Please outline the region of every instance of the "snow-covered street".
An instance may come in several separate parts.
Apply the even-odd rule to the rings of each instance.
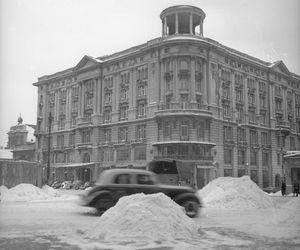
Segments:
[[[288,197],[272,196],[260,193],[253,187],[252,193],[258,192],[260,194],[252,195],[252,201],[248,196],[249,204],[248,209],[242,204],[246,201],[240,199],[238,194],[235,194],[236,199],[231,198],[230,186],[223,179],[222,183],[213,183],[211,187],[207,186],[208,190],[201,190],[206,205],[197,219],[190,219],[184,215],[174,202],[161,195],[156,195],[152,197],[139,194],[123,199],[101,217],[97,216],[92,208],[78,206],[78,194],[84,191],[66,190],[43,190],[50,196],[41,196],[38,189],[26,192],[27,187],[23,186],[18,190],[10,194],[10,200],[6,195],[7,190],[1,189],[0,218],[0,249],[300,249],[300,222],[295,210],[299,211],[300,197]],[[252,205],[261,195],[271,203],[262,200],[264,208]],[[248,185],[246,180],[242,180],[244,187]],[[248,195],[236,188],[244,197]],[[221,197],[227,199],[222,201],[225,206],[221,206]],[[24,196],[32,198],[24,201]],[[219,197],[217,202],[213,198]],[[157,213],[155,217],[150,215]],[[226,190],[221,188],[226,186]],[[240,185],[236,183],[236,187]]]

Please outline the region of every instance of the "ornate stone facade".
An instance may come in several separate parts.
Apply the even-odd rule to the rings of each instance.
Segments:
[[[162,36],[135,47],[111,55],[95,58],[86,55],[75,67],[50,75],[40,77],[34,85],[38,88],[37,149],[38,158],[46,165],[47,159],[49,114],[52,113],[51,156],[53,178],[57,178],[54,169],[65,168],[65,178],[76,179],[88,172],[86,179],[95,180],[102,170],[111,166],[145,168],[149,162],[155,159],[176,159],[182,170],[189,169],[189,177],[199,188],[217,176],[239,176],[247,174],[262,187],[275,186],[275,176],[284,174],[283,154],[287,150],[300,147],[300,76],[290,72],[282,61],[269,63],[227,47],[203,35],[203,22],[206,14],[199,8],[191,6],[173,6],[161,12],[162,26]]]

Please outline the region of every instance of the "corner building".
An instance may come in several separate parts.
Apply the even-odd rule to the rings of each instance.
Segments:
[[[50,158],[52,179],[93,181],[104,168],[116,167],[146,168],[147,164],[154,160],[176,160],[179,172],[178,180],[192,183],[200,188],[216,177],[223,176],[241,176],[247,174],[261,187],[279,185],[281,178],[287,175],[283,158],[286,151],[300,149],[300,76],[290,72],[282,61],[272,63],[263,61],[223,45],[203,36],[203,25],[206,14],[199,8],[183,5],[166,8],[160,15],[162,23],[162,36],[137,46],[108,56],[98,57],[84,56],[75,67],[50,75],[40,77],[34,85],[38,88],[38,111],[36,135],[37,139],[36,159],[47,165],[49,118],[51,112]]]

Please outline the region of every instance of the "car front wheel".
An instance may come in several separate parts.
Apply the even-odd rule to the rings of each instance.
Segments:
[[[185,210],[187,215],[192,218],[196,217],[198,215],[199,207],[199,203],[193,200],[185,200],[182,204],[181,206],[184,207]]]

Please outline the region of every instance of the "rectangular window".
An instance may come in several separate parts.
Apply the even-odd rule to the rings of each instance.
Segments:
[[[113,149],[109,148],[105,149],[102,152],[102,161],[105,162],[109,162],[114,161],[114,153]]]
[[[257,145],[258,143],[258,135],[257,131],[253,130],[250,130],[250,144],[253,145]]]
[[[128,141],[128,127],[123,127],[119,128],[119,141],[122,142]]]
[[[141,97],[146,96],[147,92],[146,94],[146,86],[145,85],[141,85],[139,86],[138,87],[138,96]]]
[[[146,146],[137,146],[139,147],[135,147],[134,152],[135,160],[146,160]]]
[[[224,148],[224,163],[227,164],[232,164],[232,149],[226,148]]]
[[[180,135],[182,137],[188,137],[188,124],[184,123],[185,124],[181,124]]]
[[[117,149],[117,160],[120,161],[129,161],[131,157],[130,156],[130,148],[128,147],[121,147]]]
[[[262,171],[263,175],[263,188],[269,187],[269,171],[268,170],[264,170]]]
[[[245,150],[239,149],[238,152],[238,165],[245,165],[246,154]]]
[[[136,139],[145,139],[146,137],[146,125],[140,125],[136,126]]]
[[[269,153],[267,152],[262,152],[262,165],[265,166],[269,166]]]
[[[246,175],[246,170],[244,169],[238,169],[238,177],[242,177],[242,176]]]
[[[86,130],[82,131],[82,143],[90,143],[91,134],[90,130]]]
[[[269,145],[270,144],[270,140],[269,135],[267,132],[261,132],[261,144],[264,145]]]
[[[251,180],[257,184],[258,186],[258,170],[251,170],[250,172],[250,176]]]
[[[128,89],[127,88],[123,88],[122,90],[121,88],[121,100],[127,100],[128,98]]]
[[[197,131],[198,133],[197,132],[198,136],[198,139],[204,141],[205,139],[205,129],[204,122],[199,122]]]
[[[57,138],[57,146],[59,147],[63,147],[64,145],[64,135],[58,135]]]
[[[108,109],[104,111],[104,122],[110,122],[111,120],[111,109]]]
[[[171,126],[170,122],[165,122],[164,125],[164,137],[171,137]]]
[[[128,119],[128,106],[121,106],[120,109],[120,120],[124,120]]]
[[[231,169],[224,169],[224,177],[233,177],[233,170]]]
[[[104,129],[103,133],[104,137],[104,142],[110,142],[111,140],[111,129]]]
[[[257,165],[257,151],[251,149],[250,152],[250,164],[253,165]]]
[[[255,106],[256,102],[255,101],[255,93],[251,92],[249,92],[248,95],[248,104],[252,106]]]
[[[105,103],[109,103],[108,104],[112,102],[112,92],[106,92],[105,95]]]
[[[295,137],[290,137],[290,148],[291,150],[295,150],[296,148],[295,141]]]
[[[243,91],[240,89],[236,89],[236,102],[241,103],[243,102]]]
[[[222,108],[223,106],[223,116],[227,118],[230,118],[231,117],[230,106],[231,105],[223,104]]]
[[[146,103],[142,102],[140,103],[138,103],[138,117],[145,117],[146,115]]]
[[[74,146],[75,144],[75,134],[73,133],[71,134],[69,134],[69,146]]]
[[[243,128],[237,128],[237,132],[238,142],[246,142],[246,130]]]
[[[224,126],[223,129],[223,133],[224,141],[233,141],[233,129],[232,127]]]

